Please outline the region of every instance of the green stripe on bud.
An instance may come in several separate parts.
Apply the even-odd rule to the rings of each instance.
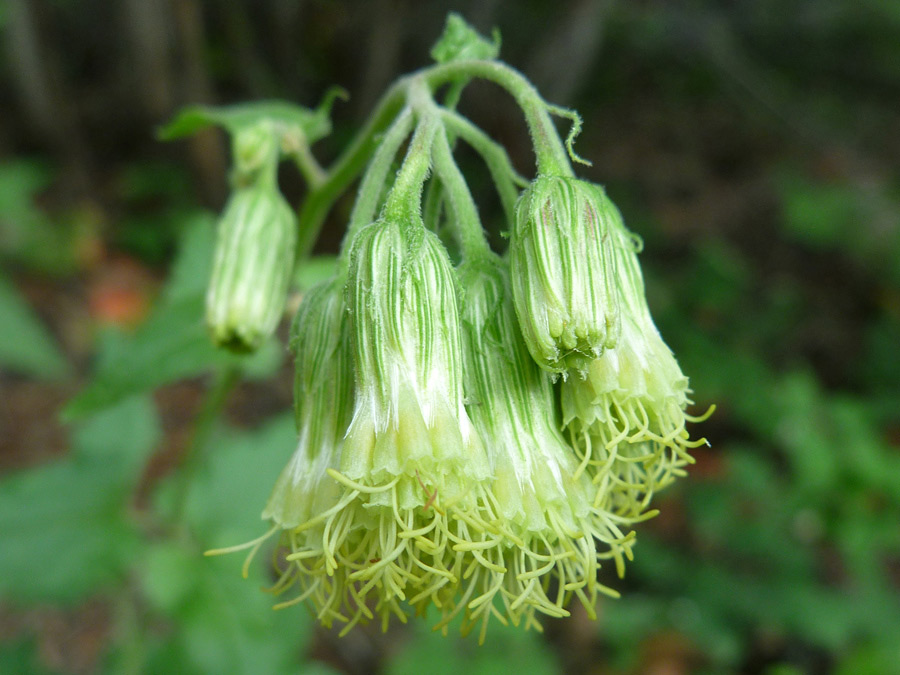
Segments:
[[[461,382],[460,338],[456,283],[447,252],[433,233],[387,221],[380,221],[361,230],[352,243],[348,298],[356,346],[357,399],[354,417],[347,434],[340,470],[353,480],[388,481],[397,476],[413,477],[416,472],[446,485],[448,499],[465,489],[466,481],[482,479],[489,473],[483,452],[464,409]]]
[[[510,247],[510,258],[515,306],[529,352],[542,368],[557,373],[584,372],[589,362],[617,343],[619,335],[619,298],[616,292],[617,274],[610,235],[614,208],[600,186],[570,177],[543,175],[534,180],[519,201]]]
[[[297,233],[294,212],[277,190],[262,183],[239,189],[233,193],[219,222],[212,276],[207,294],[206,320],[213,339],[217,345],[239,352],[253,351],[273,332],[283,312],[294,260]]]

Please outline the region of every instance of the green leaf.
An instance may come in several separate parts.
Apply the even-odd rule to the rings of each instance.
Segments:
[[[182,300],[195,298],[204,295],[211,275],[216,233],[216,218],[212,213],[202,212],[183,223],[183,230],[177,256],[172,266],[162,298],[164,303],[175,303]]]
[[[268,552],[264,549],[249,569],[249,580],[240,575],[246,552],[204,558],[202,548],[234,545],[258,537],[267,528],[259,516],[277,476],[293,451],[297,438],[291,413],[277,416],[255,431],[244,432],[222,427],[212,440],[205,465],[191,484],[185,514],[192,530],[203,546],[195,549],[173,542],[158,544],[144,557],[139,572],[140,584],[151,606],[168,617],[176,625],[168,641],[158,645],[145,671],[201,673],[298,672],[297,657],[312,633],[310,614],[298,606],[275,612],[270,607],[277,601],[259,589],[270,585]],[[323,666],[300,672],[329,672]]]
[[[50,183],[53,174],[41,162],[30,160],[17,160],[0,164],[0,254],[11,257],[30,268],[49,274],[58,274],[72,271],[77,267],[76,252],[80,226],[87,225],[76,217],[68,218],[63,223],[57,218],[52,219],[36,205],[35,195],[46,188]]]
[[[71,453],[75,456],[87,460],[103,463],[114,462],[124,476],[135,476],[160,440],[162,433],[156,411],[150,397],[138,396],[126,400],[114,407],[102,411],[78,424],[73,433]]]
[[[330,255],[318,255],[302,261],[295,266],[294,277],[294,284],[304,290],[310,289],[320,283],[329,279],[334,276],[338,269],[337,257]]]
[[[262,101],[217,107],[205,106],[192,106],[184,109],[168,124],[159,130],[159,137],[163,140],[171,140],[191,135],[204,128],[215,125],[223,126],[231,135],[260,123],[269,123],[280,136],[300,132],[307,143],[311,144],[329,134],[331,130],[330,112],[335,98],[346,98],[346,93],[338,87],[333,87],[326,92],[320,105],[314,110],[282,101]]]
[[[192,484],[187,507],[187,518],[206,546],[213,547],[234,545],[258,537],[268,527],[262,521],[260,515],[277,477],[293,453],[298,440],[292,412],[287,412],[272,419],[260,428],[251,432],[244,432],[223,426],[211,442],[211,450],[207,464]],[[235,571],[240,567],[241,557],[236,555],[231,561]]]
[[[7,673],[26,673],[30,675],[48,675],[53,672],[41,664],[36,643],[30,640],[17,640],[17,641],[0,643],[0,672]]]
[[[227,560],[204,558],[198,550],[168,542],[152,547],[142,562],[139,573],[141,587],[152,608],[168,617],[175,627],[167,639],[155,645],[144,672],[215,673],[280,673],[297,672],[297,657],[311,633],[311,619],[303,610],[276,612],[271,610],[272,598],[259,590],[268,583],[259,567],[251,571],[251,578],[245,581]]]
[[[860,182],[844,181],[823,181],[811,177],[798,170],[787,167],[777,172],[782,199],[786,234],[814,246],[838,250],[845,256],[855,259],[868,270],[872,270],[890,275],[894,281],[900,280],[900,266],[897,259],[900,254],[900,230],[896,227],[897,197],[889,181],[867,185]]]
[[[0,275],[0,366],[28,375],[44,378],[54,378],[64,376],[68,371],[68,365],[49,333],[10,281]]]
[[[198,375],[229,362],[229,356],[216,350],[210,341],[202,319],[204,309],[202,297],[195,297],[160,307],[132,338],[109,336],[104,354],[100,358],[95,376],[87,387],[68,403],[64,411],[65,418],[74,419],[101,410],[135,394],[184,378]]]
[[[152,405],[145,399],[134,399],[88,422],[76,433],[76,447],[70,456],[47,465],[9,475],[0,482],[0,529],[3,533],[3,545],[0,549],[0,595],[21,602],[51,601],[76,602],[97,589],[108,586],[122,578],[139,545],[139,535],[126,510],[140,467],[157,440],[159,431]]]

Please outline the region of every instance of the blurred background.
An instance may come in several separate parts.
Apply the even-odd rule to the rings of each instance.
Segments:
[[[6,0],[0,7],[0,537],[0,673],[498,673],[841,673],[900,674],[900,104],[900,3],[871,0],[576,0],[571,2],[246,0]],[[690,376],[699,413],[714,401],[719,409],[698,431],[710,440],[688,478],[659,497],[660,517],[639,526],[635,560],[623,581],[603,578],[624,592],[619,601],[603,600],[595,623],[576,608],[567,620],[547,620],[544,635],[491,627],[486,645],[432,634],[421,620],[382,634],[376,626],[358,628],[345,638],[315,626],[303,607],[270,613],[263,563],[240,579],[241,556],[202,559],[205,548],[234,544],[262,533],[259,512],[294,444],[290,362],[280,342],[240,362],[213,351],[199,322],[216,217],[227,196],[228,153],[225,135],[212,131],[178,143],[159,143],[154,130],[184,105],[281,98],[312,107],[333,83],[351,94],[334,108],[334,132],[313,148],[325,164],[345,146],[394,77],[423,66],[451,8],[487,35],[495,25],[503,34],[501,58],[528,75],[549,101],[579,109],[586,123],[576,149],[594,162],[581,175],[604,184],[632,228],[644,237],[649,300],[661,332]],[[493,85],[474,83],[460,108],[505,146],[521,173],[534,171],[526,130],[514,105]],[[500,222],[487,174],[463,152],[486,223]],[[352,201],[345,198],[331,214],[317,252],[333,254]],[[281,188],[295,204],[304,196],[300,177],[286,168]],[[317,258],[300,276],[312,280],[328,261]]]

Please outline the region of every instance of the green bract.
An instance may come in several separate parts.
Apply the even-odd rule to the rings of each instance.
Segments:
[[[241,189],[233,193],[219,222],[213,270],[207,295],[206,318],[213,340],[219,345],[237,351],[253,351],[274,331],[283,311],[294,260],[296,237],[296,220],[291,208],[276,189],[261,184]]]
[[[462,17],[455,13],[450,13],[447,18],[444,32],[431,51],[432,58],[440,64],[454,60],[479,59],[494,59],[499,55],[500,45],[500,33],[495,29],[490,41],[483,37],[468,25]]]
[[[620,300],[616,290],[617,272],[610,230],[614,209],[601,187],[571,177],[538,176],[520,198],[510,244],[510,259],[513,293],[516,310],[529,351],[539,366],[555,373],[584,372],[589,362],[617,343],[620,331],[619,314]]]

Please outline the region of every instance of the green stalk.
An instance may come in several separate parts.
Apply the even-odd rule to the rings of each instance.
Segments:
[[[239,382],[241,372],[239,366],[226,366],[217,373],[215,382],[207,392],[193,429],[191,440],[178,468],[178,473],[173,516],[173,522],[179,527],[184,521],[190,488],[198,469],[202,464],[215,424],[221,415],[228,397],[235,385]]]
[[[322,177],[315,180],[318,185],[311,190],[299,212],[298,259],[306,258],[319,234],[326,215],[334,202],[362,170],[380,142],[380,135],[398,113],[408,95],[412,83],[424,81],[430,91],[447,82],[459,82],[472,77],[480,77],[494,82],[507,90],[523,110],[531,134],[539,174],[573,176],[568,153],[556,130],[549,111],[565,112],[547,104],[523,75],[501,62],[484,60],[465,60],[436,65],[398,80],[382,98],[365,127],[360,131],[351,145]],[[449,96],[452,100],[459,93],[454,89]]]
[[[326,174],[314,157],[305,136],[301,136],[298,138],[294,139],[294,144],[289,153],[295,165],[301,173],[309,186],[311,190],[317,190],[326,180]]]
[[[436,135],[434,153],[435,170],[443,185],[454,217],[451,223],[460,245],[464,263],[478,262],[491,256],[491,249],[485,237],[475,203],[463,176],[453,158],[449,140],[443,127]]]
[[[491,175],[499,196],[508,223],[514,222],[515,214],[515,204],[518,198],[518,186],[525,187],[529,183],[515,171],[504,148],[469,120],[453,111],[442,109],[441,114],[445,125],[474,149],[483,159]]]
[[[361,183],[351,216],[345,241],[349,240],[357,229],[373,221],[382,195],[384,186],[397,152],[413,128],[412,110],[407,107],[399,114],[383,137],[371,160]]]
[[[427,106],[433,104],[423,81],[416,79],[411,82],[409,89],[410,103],[415,111],[425,110],[426,114],[420,115],[404,161],[387,198],[384,210],[385,217],[411,226],[421,219],[420,205],[423,187],[431,164],[433,142],[440,123],[439,119],[428,111]]]
[[[432,90],[443,82],[467,76],[476,76],[492,81],[507,90],[514,98],[524,113],[530,132],[536,156],[538,172],[549,175],[574,176],[567,151],[556,130],[549,113],[549,107],[533,86],[521,73],[498,61],[466,60],[437,65],[425,70],[421,73]]]
[[[324,179],[319,186],[308,194],[298,215],[298,228],[297,259],[301,260],[308,256],[318,237],[326,216],[334,202],[363,169],[366,163],[380,142],[379,136],[397,114],[405,99],[409,79],[403,78],[398,81],[385,93],[365,127],[359,132],[350,146],[326,173]]]

